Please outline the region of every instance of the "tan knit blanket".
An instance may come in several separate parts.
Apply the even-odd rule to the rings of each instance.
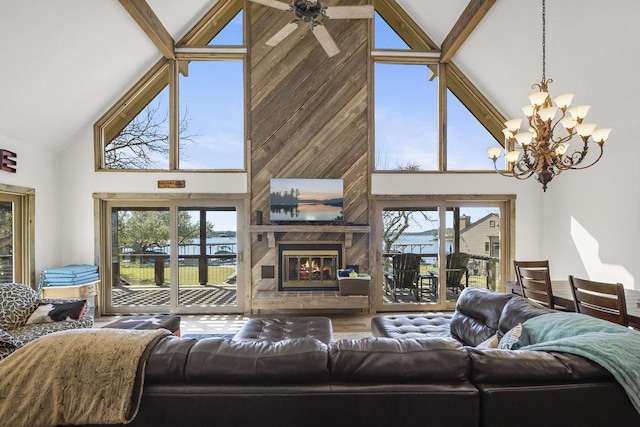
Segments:
[[[76,329],[53,333],[39,338],[19,349],[0,362],[0,424],[8,426],[42,427],[70,424],[109,424],[130,422],[136,415],[141,397],[145,365],[148,353],[159,338],[170,333],[164,330]]]

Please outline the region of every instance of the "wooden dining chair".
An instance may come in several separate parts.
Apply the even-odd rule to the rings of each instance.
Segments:
[[[517,282],[521,289],[522,296],[539,303],[549,308],[555,308],[553,300],[553,294],[549,270],[549,263],[547,259],[543,261],[514,261],[515,270]]]
[[[576,278],[570,274],[569,279],[575,305],[575,311],[612,322],[620,324],[624,326],[628,326],[628,318],[624,287],[621,283],[611,283],[599,282]]]

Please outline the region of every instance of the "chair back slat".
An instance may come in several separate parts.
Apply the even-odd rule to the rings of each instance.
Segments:
[[[543,261],[514,261],[514,265],[517,281],[521,288],[522,296],[528,298],[544,305],[550,308],[554,308],[553,295],[549,270],[549,263],[547,259]]]
[[[581,289],[576,289],[577,297],[579,301],[583,304],[588,305],[593,305],[601,307],[604,309],[613,310],[617,311],[619,307],[619,303],[618,299],[616,295],[606,294],[598,294],[588,291]]]
[[[623,285],[619,283],[613,283],[599,282],[576,278],[570,275],[569,277],[570,285],[574,300],[576,312],[607,320],[624,326],[628,326],[628,318],[625,294]]]

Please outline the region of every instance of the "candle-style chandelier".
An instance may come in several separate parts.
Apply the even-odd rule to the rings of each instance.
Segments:
[[[546,79],[546,9],[545,0],[542,0],[542,78],[540,83],[531,87],[540,90],[529,96],[530,104],[521,108],[528,121],[528,131],[521,132],[522,117],[506,121],[502,131],[505,137],[505,148],[509,150],[505,155],[507,166],[507,170],[498,170],[496,162],[500,156],[503,148],[501,146],[491,147],[487,150],[489,157],[493,160],[496,171],[502,175],[523,179],[533,176],[543,185],[543,191],[547,190],[547,185],[555,176],[568,169],[585,169],[597,163],[602,156],[604,143],[612,130],[608,128],[596,129],[596,123],[585,123],[584,119],[590,107],[589,105],[581,105],[569,108],[574,94],[564,94],[552,99],[548,91],[548,86],[553,79]],[[597,158],[585,166],[581,165],[588,152],[590,142],[598,143],[599,151]],[[583,144],[571,152],[567,151],[571,140],[577,134],[582,140]],[[554,136],[558,123],[568,132],[562,136]],[[557,121],[558,110],[561,113]]]

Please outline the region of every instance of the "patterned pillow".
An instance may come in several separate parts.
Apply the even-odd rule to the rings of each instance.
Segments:
[[[25,324],[42,323],[48,323],[60,321],[77,320],[82,316],[86,308],[86,300],[78,300],[80,301],[64,302],[54,302],[40,305],[31,315]]]
[[[1,329],[0,330],[0,349],[8,349],[17,348],[19,344],[15,341],[14,337],[5,331]]]
[[[517,325],[505,333],[503,337],[500,340],[498,346],[499,349],[514,350],[520,347],[517,345],[522,334],[522,324],[518,323]]]
[[[25,285],[14,283],[7,283],[5,284],[0,284],[0,329],[9,331],[24,325],[29,317],[37,306],[38,295],[36,291]]]

